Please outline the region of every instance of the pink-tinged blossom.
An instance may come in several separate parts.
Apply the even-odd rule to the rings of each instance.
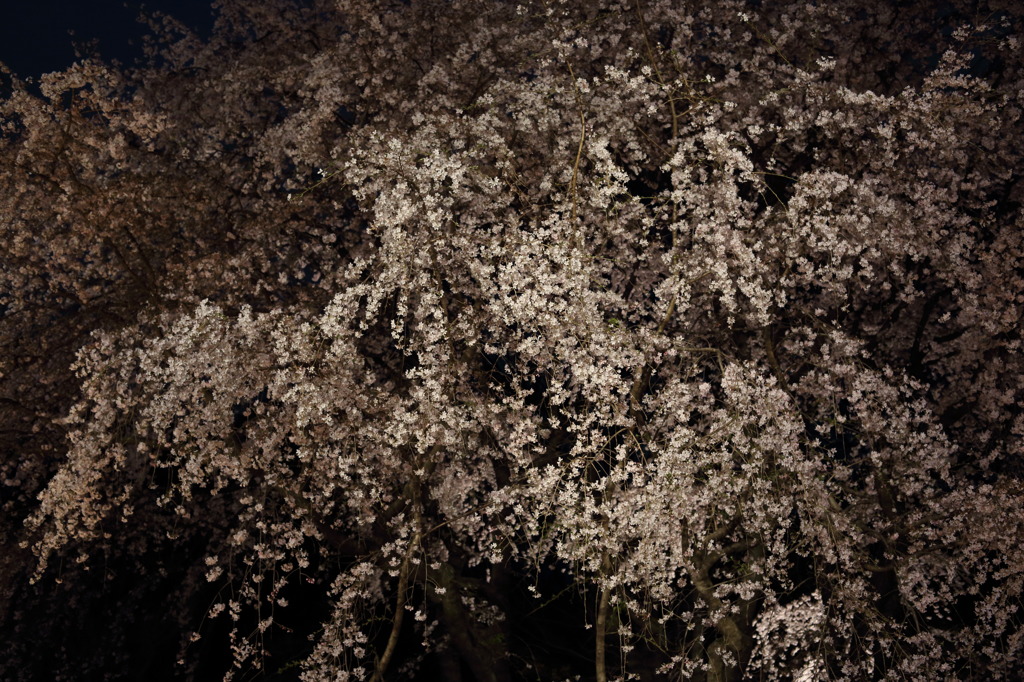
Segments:
[[[208,40],[157,16],[146,60],[130,69],[89,58],[42,78],[37,91],[14,76],[0,107],[0,440],[1,444],[0,622],[11,651],[0,664],[3,679],[111,679],[123,675],[250,679],[293,672],[304,682],[399,679],[442,673],[503,682],[523,678],[739,680],[1016,679],[1024,668],[1024,447],[1024,250],[1020,10],[1000,2],[950,3],[948,16],[926,7],[724,1],[704,8],[677,0],[313,2],[223,0]],[[130,653],[152,638],[169,651],[149,664]]]

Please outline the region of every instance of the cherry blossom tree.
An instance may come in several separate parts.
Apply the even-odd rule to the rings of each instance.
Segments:
[[[92,56],[31,84],[4,70],[0,164],[2,520],[0,524],[0,620],[10,652],[0,664],[3,679],[606,680],[1014,679],[1024,668],[1024,465],[1024,254],[1020,13],[1013,3],[783,3],[647,0],[219,2],[212,37],[203,40],[166,16],[148,17],[154,35],[142,62],[127,67]]]

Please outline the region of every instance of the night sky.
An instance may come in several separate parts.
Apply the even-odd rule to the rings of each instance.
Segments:
[[[118,59],[126,65],[142,55],[141,39],[148,31],[147,27],[137,21],[140,9],[158,10],[171,15],[203,36],[208,35],[213,21],[212,0],[81,0],[0,0],[0,61],[22,78],[35,78],[42,74],[65,68],[75,61],[74,44],[97,40],[100,53],[105,59]]]

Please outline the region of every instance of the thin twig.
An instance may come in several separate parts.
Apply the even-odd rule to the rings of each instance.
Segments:
[[[406,551],[400,571],[396,602],[396,610],[390,635],[386,646],[372,677],[370,682],[381,682],[396,648],[404,617],[406,596],[409,580],[409,568],[413,554],[420,543],[420,534],[417,533]]]
[[[611,590],[610,586],[606,584],[601,587],[596,617],[595,630],[595,673],[597,682],[607,682],[607,674],[605,657],[607,624]],[[606,552],[602,561],[606,574],[610,571],[610,560]]]

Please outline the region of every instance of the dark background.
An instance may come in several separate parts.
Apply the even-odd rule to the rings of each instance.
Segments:
[[[145,2],[134,0],[0,0],[0,61],[21,78],[37,78],[42,74],[66,68],[75,61],[74,44],[84,45],[95,40],[101,56],[106,60],[116,59],[127,65],[142,55],[142,37],[150,31],[138,19],[141,11],[159,11],[172,16],[204,37],[209,35],[213,21],[212,0],[149,0]]]

